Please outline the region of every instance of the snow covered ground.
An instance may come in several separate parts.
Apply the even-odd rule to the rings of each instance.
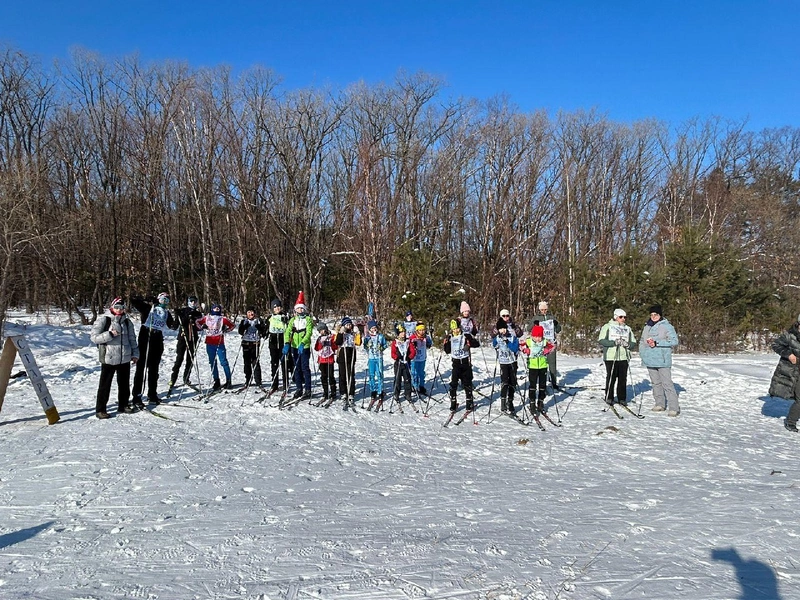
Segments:
[[[442,428],[448,404],[435,403],[429,415],[343,412],[339,403],[327,410],[303,404],[288,412],[253,403],[254,395],[219,394],[203,405],[186,390],[169,399],[192,408],[163,404],[158,410],[176,420],[163,420],[145,412],[97,421],[93,408],[100,366],[86,327],[44,323],[42,317],[19,318],[30,322],[28,337],[62,418],[49,426],[27,379],[13,379],[0,415],[0,565],[0,598],[73,599],[137,598],[380,599],[438,598],[481,599],[800,599],[800,489],[797,482],[800,436],[787,432],[781,423],[790,403],[765,396],[776,355],[677,356],[674,370],[683,412],[677,419],[652,412],[646,372],[635,359],[630,378],[645,420],[602,412],[601,390],[588,389],[550,399],[550,415],[564,424],[543,432],[498,415],[498,401],[488,422],[488,400],[478,397],[478,422]],[[597,389],[605,373],[599,358],[558,357],[563,382]],[[489,394],[494,363],[492,350],[475,353],[476,382]],[[169,338],[162,370],[162,391],[174,356],[175,338]],[[236,354],[238,335],[228,341],[231,362]],[[244,381],[240,357],[233,381]],[[442,400],[444,389],[437,381],[434,399]],[[427,362],[430,377],[439,351]]]

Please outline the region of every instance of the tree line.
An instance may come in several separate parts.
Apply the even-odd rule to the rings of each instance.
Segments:
[[[400,318],[408,308],[440,330],[465,298],[487,330],[504,307],[522,324],[544,298],[565,326],[563,344],[576,352],[593,348],[597,329],[618,305],[628,310],[632,326],[647,319],[646,306],[660,301],[687,350],[720,352],[764,343],[766,332],[779,330],[797,317],[800,265],[792,249],[800,238],[797,224],[800,129],[789,127],[752,132],[745,124],[710,117],[673,125],[653,119],[621,124],[596,111],[523,113],[503,95],[486,101],[448,97],[441,81],[426,73],[399,73],[391,84],[285,90],[274,72],[258,66],[236,75],[227,67],[199,69],[175,62],[144,64],[136,57],[111,59],[80,49],[66,63],[48,68],[18,49],[3,46],[0,50],[0,205],[4,216],[0,236],[0,318],[10,306],[60,306],[81,322],[92,322],[112,296],[168,290],[176,300],[191,294],[240,312],[251,303],[265,308],[274,296],[289,304],[302,288],[311,311],[362,314],[370,301],[384,319]]]

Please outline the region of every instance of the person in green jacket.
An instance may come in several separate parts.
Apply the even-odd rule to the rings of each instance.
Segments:
[[[304,294],[300,290],[294,308],[295,315],[289,320],[285,331],[283,353],[284,357],[291,353],[294,366],[293,380],[298,388],[292,398],[296,400],[302,398],[311,399],[311,374],[310,367],[311,341],[313,329],[313,320],[306,312],[306,307],[304,301]]]
[[[632,329],[626,324],[627,314],[622,308],[616,308],[613,314],[613,318],[601,328],[598,338],[599,345],[604,348],[604,360],[606,369],[605,402],[609,405],[614,404],[614,387],[616,383],[616,395],[618,404],[627,405],[627,375],[631,351],[636,342]]]

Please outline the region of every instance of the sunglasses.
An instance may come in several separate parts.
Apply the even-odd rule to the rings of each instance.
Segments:
[[[627,317],[623,315],[621,315],[616,318],[622,319],[626,319]]]
[[[502,315],[502,318],[507,319],[511,318],[510,317],[510,315]]]
[[[115,310],[121,311],[126,309],[124,304],[115,304],[111,307]]]

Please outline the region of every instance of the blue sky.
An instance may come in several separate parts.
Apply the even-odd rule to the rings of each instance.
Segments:
[[[501,2],[472,1],[330,1],[304,0],[217,2],[93,0],[7,0],[0,4],[0,40],[44,61],[67,58],[71,46],[83,46],[111,58],[137,52],[146,61],[178,59],[197,67],[227,64],[239,71],[257,63],[271,68],[283,78],[283,89],[329,85],[339,88],[360,80],[370,83],[393,80],[399,69],[428,72],[442,77],[447,84],[444,95],[486,98],[505,93],[522,111],[596,109],[621,122],[654,117],[675,124],[694,117],[718,116],[735,121],[748,119],[747,129],[800,125],[800,0],[527,1]]]

